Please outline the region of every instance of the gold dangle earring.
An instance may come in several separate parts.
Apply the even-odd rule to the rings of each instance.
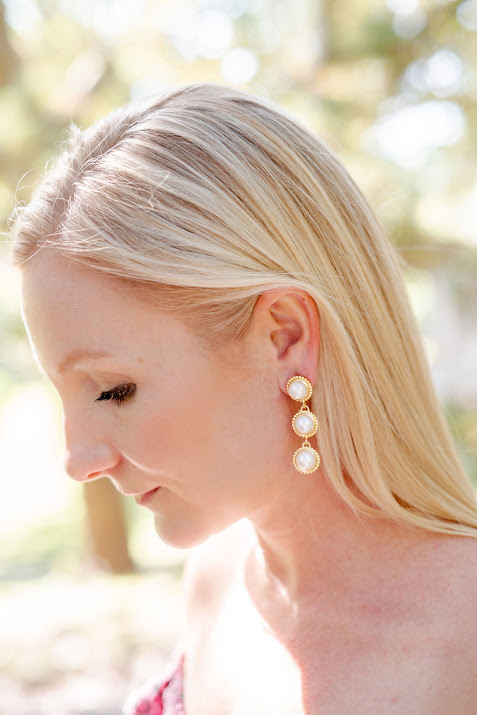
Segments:
[[[313,472],[319,467],[320,461],[320,457],[317,451],[311,447],[308,438],[312,436],[317,432],[318,426],[318,420],[316,416],[305,403],[312,397],[312,384],[308,379],[302,376],[294,376],[287,381],[286,388],[287,392],[291,398],[298,401],[302,401],[302,406],[292,419],[292,428],[297,435],[305,439],[301,447],[294,452],[293,459],[293,464],[298,471],[304,474],[308,474]]]

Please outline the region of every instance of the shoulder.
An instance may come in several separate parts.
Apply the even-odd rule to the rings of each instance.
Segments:
[[[469,617],[477,618],[477,538],[467,537],[450,537],[451,541],[447,541],[447,547],[442,554],[442,559],[444,564],[443,579],[447,573],[449,584],[453,586],[452,590],[457,600],[468,613]]]
[[[443,598],[445,609],[440,615],[440,622],[443,629],[440,633],[443,637],[436,645],[436,649],[442,648],[445,654],[445,663],[446,681],[454,694],[456,707],[460,707],[459,712],[473,712],[477,702],[477,538],[467,537],[451,537],[442,554],[443,569],[438,571],[440,586],[436,593],[436,599]]]
[[[255,531],[248,520],[243,519],[191,550],[184,568],[183,581],[183,590],[187,624],[188,629],[195,626],[198,621],[202,622],[208,615],[215,612],[225,591],[240,568],[254,541]]]
[[[473,635],[477,647],[477,538],[470,537],[450,536],[435,545],[434,556],[429,563],[429,570],[431,574],[429,581],[435,596],[431,599],[436,609],[436,613],[458,632],[459,628],[463,634],[473,631]]]

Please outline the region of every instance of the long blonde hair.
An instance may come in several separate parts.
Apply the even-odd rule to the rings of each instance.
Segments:
[[[312,406],[320,419],[319,450],[330,482],[342,499],[356,511],[441,533],[477,536],[477,503],[471,484],[462,468],[434,390],[416,321],[409,303],[397,253],[383,233],[369,205],[337,158],[309,131],[269,101],[230,87],[199,83],[116,110],[84,132],[72,125],[68,146],[34,192],[30,204],[17,207],[12,216],[13,262],[20,266],[42,248],[51,248],[136,289],[135,293],[181,315],[196,329],[199,340],[216,345],[240,339],[246,332],[259,294],[283,286],[304,290],[315,300],[320,318],[320,355]]]

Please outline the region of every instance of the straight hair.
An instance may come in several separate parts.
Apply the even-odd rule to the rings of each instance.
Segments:
[[[388,518],[402,525],[448,534],[477,537],[477,504],[474,490],[460,463],[431,378],[417,322],[411,308],[402,275],[403,261],[384,233],[361,191],[336,157],[314,134],[268,100],[231,87],[199,82],[116,110],[84,132],[72,124],[65,149],[36,189],[29,204],[17,206],[11,218],[14,265],[21,266],[40,250],[49,249],[100,272],[141,299],[178,314],[194,329],[199,344],[214,348],[242,339],[250,325],[255,303],[260,293],[283,286],[306,291],[314,299],[320,318],[320,353],[317,375],[308,376],[314,387],[312,410],[320,417],[319,448],[326,475],[336,492],[356,513]]]

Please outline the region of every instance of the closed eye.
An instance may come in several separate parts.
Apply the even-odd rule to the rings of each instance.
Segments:
[[[126,399],[131,398],[134,394],[136,390],[136,385],[133,383],[129,383],[124,385],[119,386],[107,391],[102,392],[98,398],[94,401],[99,401],[112,400],[119,404],[123,403]]]

